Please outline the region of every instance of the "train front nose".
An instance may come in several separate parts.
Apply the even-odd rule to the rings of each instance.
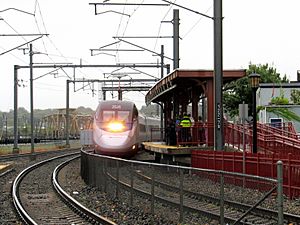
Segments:
[[[128,140],[128,136],[126,135],[113,135],[107,134],[109,135],[104,135],[101,137],[102,141],[103,144],[108,147],[120,147],[126,145],[126,143]]]

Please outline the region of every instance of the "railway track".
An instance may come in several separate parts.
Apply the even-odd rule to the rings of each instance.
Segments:
[[[104,224],[114,224],[113,222],[105,218],[95,214],[80,204],[68,195],[61,187],[57,179],[60,169],[68,162],[62,163],[67,158],[69,161],[79,157],[79,153],[67,154],[42,161],[27,168],[18,175],[13,184],[12,191],[13,202],[18,213],[22,219],[27,224]],[[56,190],[62,198],[57,195]],[[53,185],[51,182],[53,179]]]
[[[113,176],[114,172],[110,173],[107,173],[108,178],[114,182],[118,182],[120,187],[121,186],[129,191],[133,190],[139,195],[151,199],[154,192],[154,185],[155,187],[155,201],[157,201],[169,205],[178,209],[182,208],[181,210],[199,214],[217,220],[220,218],[220,199],[215,197],[190,191],[171,184],[155,180],[149,175],[149,169],[146,176],[141,169],[134,169],[131,174],[122,169],[122,172],[116,176]],[[243,204],[239,202],[224,200],[224,221],[231,224],[261,224],[268,225],[277,224],[278,213],[276,211],[259,207],[254,207],[251,205]],[[300,224],[300,216],[298,215],[284,213],[285,224]],[[133,176],[137,177],[139,181],[135,183],[133,188],[132,177]],[[243,216],[245,217],[238,222],[234,223]],[[270,193],[275,190],[274,189],[270,191]]]

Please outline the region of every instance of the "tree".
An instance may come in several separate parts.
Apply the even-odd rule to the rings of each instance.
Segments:
[[[223,96],[224,110],[227,113],[232,117],[238,115],[239,104],[241,104],[244,102],[249,104],[249,110],[248,115],[252,115],[251,105],[252,103],[252,91],[250,85],[249,74],[256,73],[260,74],[260,83],[285,83],[289,82],[285,74],[282,79],[279,74],[276,70],[276,68],[271,67],[267,64],[261,65],[262,64],[256,65],[250,63],[248,68],[246,72],[246,76],[242,78],[224,85],[224,89],[225,91]]]
[[[290,96],[291,101],[295,104],[299,104],[298,105],[300,104],[300,91],[295,89],[292,89],[291,92],[291,98]]]

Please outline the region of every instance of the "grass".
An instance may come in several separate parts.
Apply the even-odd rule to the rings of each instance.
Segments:
[[[40,152],[57,150],[65,148],[65,142],[59,142],[57,143],[38,143],[34,144],[34,151],[36,152]],[[4,146],[0,146],[0,155],[5,155],[14,153],[13,152],[13,145],[2,145]],[[31,151],[31,144],[19,144],[18,146],[20,155],[21,154],[30,153]],[[70,144],[72,148],[75,147],[80,147],[80,145],[79,141],[75,141],[77,142],[71,142]]]

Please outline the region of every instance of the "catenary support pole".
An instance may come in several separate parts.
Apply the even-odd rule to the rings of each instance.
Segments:
[[[34,138],[35,140],[34,133],[34,119],[33,102],[33,55],[32,44],[30,44],[29,54],[30,58],[30,92],[30,114],[31,132],[31,153],[34,153]]]
[[[19,153],[18,142],[18,69],[16,65],[14,65],[14,142],[13,153]]]
[[[65,133],[66,137],[66,148],[69,148],[70,147],[69,138],[70,134],[69,136],[70,130],[69,128],[70,126],[69,122],[70,124],[69,105],[69,86],[70,80],[66,80],[66,129]]]
[[[161,45],[161,79],[163,79],[164,75],[164,45]],[[160,116],[161,120],[160,121],[160,126],[162,130],[164,127],[164,115],[163,104],[159,105],[161,106],[160,109]],[[163,132],[161,132],[161,140],[163,140]]]
[[[214,91],[215,99],[214,126],[214,149],[219,151],[224,149],[223,132],[223,114],[222,93],[223,71],[223,63],[222,54],[223,56],[222,47],[222,0],[214,0]]]
[[[179,68],[179,11],[178,9],[174,9],[173,12],[173,69],[175,69]]]

